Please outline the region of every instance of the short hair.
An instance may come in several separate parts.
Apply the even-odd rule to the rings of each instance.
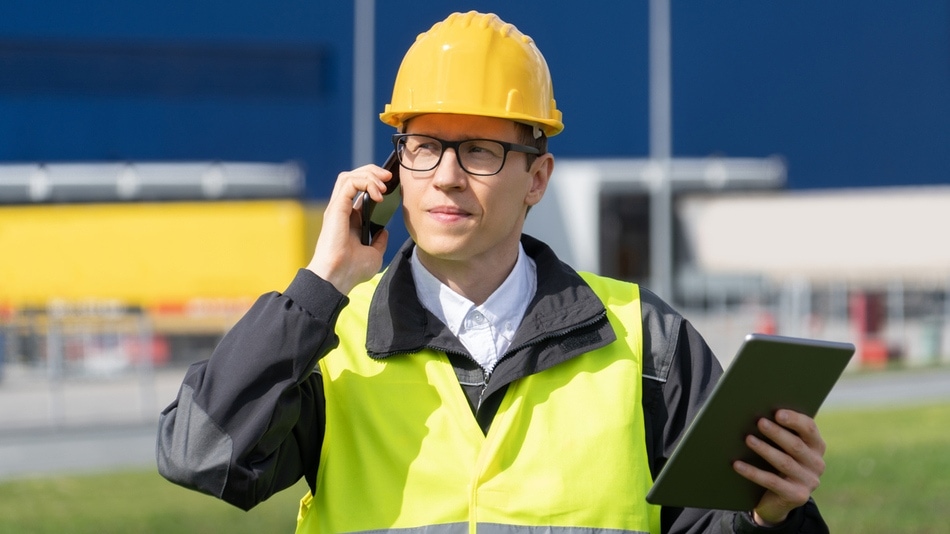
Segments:
[[[538,128],[532,125],[516,122],[515,125],[519,143],[537,148],[540,153],[536,155],[534,154],[526,154],[526,168],[529,169],[539,155],[547,153],[547,136]],[[535,137],[536,131],[540,136]]]

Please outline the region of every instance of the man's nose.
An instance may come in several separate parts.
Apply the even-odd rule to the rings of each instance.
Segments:
[[[458,156],[457,150],[453,148],[445,148],[438,166],[434,169],[433,181],[436,186],[442,188],[464,188],[467,181],[467,174],[461,166]]]

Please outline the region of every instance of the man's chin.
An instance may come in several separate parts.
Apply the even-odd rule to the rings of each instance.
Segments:
[[[423,239],[414,239],[415,244],[421,253],[434,259],[442,261],[459,261],[466,259],[466,252],[470,247],[466,246],[466,242],[461,236],[446,235],[436,236],[428,235]]]

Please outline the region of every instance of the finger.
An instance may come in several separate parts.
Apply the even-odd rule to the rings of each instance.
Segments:
[[[782,409],[776,412],[775,421],[781,425],[793,431],[804,441],[809,444],[810,448],[817,450],[823,455],[826,449],[826,445],[822,437],[818,426],[813,418],[795,411]]]
[[[800,431],[794,432],[786,427],[764,418],[759,421],[757,426],[764,436],[769,439],[784,453],[792,458],[795,462],[804,466],[819,475],[823,474],[825,467],[823,456],[825,449],[825,444],[812,419],[797,413],[798,417],[794,425]],[[787,420],[790,418],[779,415],[779,419]],[[807,421],[811,421],[811,425],[807,425]]]
[[[755,512],[761,517],[774,524],[781,523],[791,511],[807,503],[812,493],[806,486],[788,481],[775,476],[774,474],[755,469],[753,466],[736,461],[735,468],[737,473],[767,490],[755,508]]]
[[[789,477],[756,467],[741,461],[736,461],[733,465],[734,470],[741,476],[767,490],[758,506],[766,505],[772,512],[762,511],[772,517],[781,516],[785,513],[806,503],[819,484],[818,476]]]
[[[807,449],[801,441],[796,438],[788,441],[795,442],[784,446],[777,443],[773,444],[752,435],[746,437],[746,444],[770,465],[776,469],[781,476],[802,480],[810,480],[820,475],[824,467],[821,458]]]
[[[764,441],[753,436],[748,436],[746,442],[749,447],[776,469],[777,473],[766,470],[758,469],[750,465],[740,462],[734,464],[735,470],[742,476],[754,482],[774,494],[774,498],[781,502],[783,506],[795,507],[804,504],[813,491],[817,489],[820,483],[820,473],[798,462],[787,454]]]
[[[348,172],[350,173],[341,173],[342,182],[350,187],[344,196],[354,199],[359,196],[359,192],[367,192],[374,201],[381,202],[387,190],[386,182],[392,179],[393,173],[375,165],[367,165]]]
[[[790,479],[770,471],[761,469],[741,461],[733,462],[733,469],[741,476],[753,482],[773,494],[773,499],[777,498],[783,505],[790,509],[803,505],[808,499],[813,491],[817,488],[817,484],[813,486],[800,480]]]
[[[381,254],[385,253],[386,248],[388,243],[389,233],[385,228],[378,232],[373,238],[371,242],[371,246],[377,250]]]
[[[366,165],[356,169],[339,173],[330,197],[345,199],[352,203],[359,193],[365,191],[370,193],[372,197],[378,201],[386,188],[386,182],[392,178],[392,173],[375,165]]]

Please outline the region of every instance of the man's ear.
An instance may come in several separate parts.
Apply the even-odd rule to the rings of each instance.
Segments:
[[[530,207],[536,205],[542,198],[546,190],[554,168],[554,159],[553,154],[546,153],[537,157],[530,167],[529,171],[531,178],[531,186],[527,193],[525,200],[526,205]]]

